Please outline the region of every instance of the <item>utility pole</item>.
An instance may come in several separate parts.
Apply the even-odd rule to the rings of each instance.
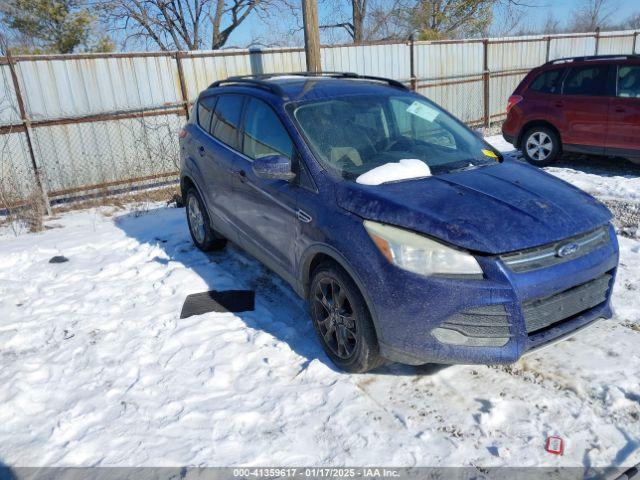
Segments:
[[[317,0],[302,0],[303,20],[304,28],[305,48],[307,71],[314,72],[321,72],[320,46],[318,19],[318,13]]]

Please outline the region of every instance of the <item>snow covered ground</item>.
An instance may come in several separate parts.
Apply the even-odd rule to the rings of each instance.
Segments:
[[[143,214],[103,209],[69,213],[47,223],[52,228],[42,233],[0,238],[0,462],[13,466],[76,465],[302,465],[579,466],[629,466],[640,462],[640,240],[621,237],[621,263],[614,295],[615,317],[507,367],[473,366],[425,367],[389,366],[367,375],[348,375],[335,370],[317,343],[304,304],[287,285],[236,247],[208,255],[192,247],[182,209],[158,206]],[[178,319],[185,295],[202,291],[246,288],[256,290],[256,310],[242,314],[216,313]],[[587,173],[588,189],[607,183],[607,195],[625,194],[626,180],[592,179]],[[553,456],[543,450],[546,437],[555,433],[566,440],[565,456]],[[561,174],[577,182],[581,175],[562,168]],[[48,263],[54,255],[66,255],[68,263]]]

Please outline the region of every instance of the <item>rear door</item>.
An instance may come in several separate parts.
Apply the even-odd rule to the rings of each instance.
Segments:
[[[235,239],[235,235],[229,224],[221,219],[226,219],[228,215],[224,213],[227,206],[224,200],[230,195],[231,177],[219,159],[225,155],[220,153],[221,147],[219,142],[212,137],[212,120],[218,96],[210,95],[204,97],[200,97],[195,111],[197,128],[193,129],[193,133],[189,141],[190,156],[195,160],[199,189],[209,213],[220,232],[229,238]]]
[[[616,94],[610,101],[608,138],[606,144],[606,154],[615,155],[640,157],[640,62],[620,64],[615,66]]]
[[[547,120],[558,128],[562,128],[564,114],[560,111],[556,105],[561,99],[562,82],[567,69],[563,67],[553,68],[554,69],[545,70],[540,73],[531,81],[526,90],[522,93],[525,101],[522,108],[526,113],[526,121],[533,119]]]
[[[244,101],[244,96],[236,94],[222,94],[217,97],[211,120],[210,133],[204,149],[205,161],[203,163],[206,167],[203,172],[205,180],[209,206],[214,218],[214,222],[223,233],[234,236],[236,231],[233,200],[235,180],[235,166],[240,155],[240,134],[239,129]]]
[[[606,140],[606,124],[609,111],[609,94],[611,87],[609,80],[609,66],[605,64],[593,64],[577,66],[570,68],[564,79],[562,95],[552,102],[552,108],[559,109],[566,120],[561,135],[563,144],[566,148],[596,154],[603,154]]]
[[[239,241],[248,250],[253,252],[285,277],[294,273],[296,252],[295,245],[299,224],[296,214],[296,202],[298,187],[295,181],[273,180],[257,177],[252,170],[253,159],[271,155],[282,155],[292,160],[294,150],[293,143],[288,133],[275,112],[266,102],[253,97],[247,97],[247,104],[244,115],[242,155],[237,160],[234,166],[237,181],[234,194],[234,213],[236,225],[239,231]]]

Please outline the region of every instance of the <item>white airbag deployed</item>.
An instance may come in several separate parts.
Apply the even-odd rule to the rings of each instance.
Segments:
[[[431,175],[430,169],[428,165],[419,159],[403,159],[396,163],[394,162],[384,164],[369,171],[359,176],[356,180],[357,183],[368,185],[379,185],[388,182],[427,177]]]

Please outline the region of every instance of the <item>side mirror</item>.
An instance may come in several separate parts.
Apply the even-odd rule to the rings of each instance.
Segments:
[[[284,180],[289,181],[295,178],[295,173],[291,171],[291,160],[281,155],[270,155],[268,156],[260,157],[254,160],[252,165],[252,169],[255,175],[261,178],[276,180]]]

